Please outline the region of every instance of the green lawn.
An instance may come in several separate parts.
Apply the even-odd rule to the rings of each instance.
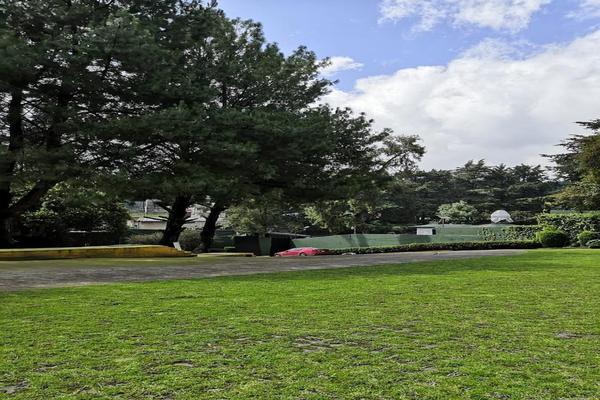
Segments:
[[[104,399],[504,399],[600,399],[600,251],[568,250],[562,251],[532,251],[523,256],[449,261],[432,263],[212,279],[43,290],[0,294],[0,399]]]

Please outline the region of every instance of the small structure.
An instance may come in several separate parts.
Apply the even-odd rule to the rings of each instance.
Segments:
[[[419,236],[432,236],[436,234],[436,228],[437,227],[433,226],[423,225],[425,226],[417,226],[416,229],[416,234]]]
[[[490,218],[492,223],[496,224],[505,223],[512,223],[514,222],[510,215],[507,211],[503,210],[498,210],[493,213],[492,213]]]

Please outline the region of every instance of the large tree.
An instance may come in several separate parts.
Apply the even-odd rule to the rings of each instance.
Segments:
[[[126,180],[128,189],[139,196],[151,196],[160,199],[169,216],[161,244],[170,245],[179,237],[186,219],[186,208],[192,204],[209,202],[213,212],[207,222],[216,221],[220,212],[246,194],[254,195],[263,190],[285,186],[284,170],[291,176],[296,173],[299,161],[306,162],[305,169],[318,153],[313,151],[320,145],[315,137],[307,137],[308,125],[317,119],[310,108],[331,83],[318,75],[323,64],[313,53],[301,48],[286,56],[273,44],[266,42],[260,25],[253,22],[227,19],[217,8],[196,3],[187,3],[165,18],[156,21],[155,43],[165,60],[151,71],[145,71],[145,82],[134,88],[138,98],[146,104],[139,114],[129,118],[126,129],[123,121],[116,121],[119,139],[110,151],[128,160],[119,171]],[[115,126],[109,126],[110,132],[115,133]]]
[[[561,153],[545,156],[555,163],[553,170],[559,178],[566,182],[576,182],[581,181],[584,177],[598,173],[600,170],[600,164],[598,160],[600,157],[600,119],[584,122],[577,122],[577,124],[591,131],[589,135],[578,134],[572,135],[559,144],[565,151]]]
[[[97,155],[92,150],[95,144],[102,143],[93,127],[123,112],[128,101],[128,89],[136,77],[128,72],[148,63],[152,53],[145,45],[145,34],[139,27],[135,16],[121,2],[97,1],[30,0],[26,1],[0,0],[0,149],[0,245],[8,245],[11,241],[11,223],[19,215],[38,206],[45,194],[58,183],[91,171]]]
[[[378,139],[371,169],[360,174],[360,178],[345,186],[344,192],[334,191],[337,195],[327,197],[307,206],[306,213],[310,221],[317,226],[332,233],[366,232],[390,228],[388,222],[395,222],[393,215],[403,208],[405,204],[399,204],[397,195],[404,194],[405,187],[398,186],[399,177],[414,173],[418,162],[425,153],[424,147],[420,144],[418,136],[394,136],[391,131],[384,130]]]
[[[562,191],[551,198],[550,205],[565,208],[570,208],[578,210],[593,210],[600,209],[600,119],[577,123],[592,132],[587,135],[573,135],[559,144],[566,152],[548,156],[555,164],[553,168],[557,176],[567,185]]]
[[[234,172],[234,179],[241,180],[245,189],[240,191],[238,186],[228,186],[226,194],[217,197],[203,231],[203,243],[199,251],[204,251],[209,248],[214,229],[215,216],[230,206],[245,204],[258,196],[265,195],[272,191],[278,191],[285,202],[299,204],[327,200],[348,198],[359,186],[364,189],[373,185],[373,180],[379,179],[379,164],[378,157],[381,152],[380,147],[385,140],[390,140],[390,131],[375,132],[372,128],[372,122],[363,115],[354,115],[350,109],[332,109],[326,105],[306,109],[299,113],[290,113],[280,112],[267,114],[259,131],[248,130],[259,154],[246,153],[244,167]]]
[[[600,184],[600,118],[592,121],[578,123],[593,133],[582,140],[582,150],[578,157],[579,164],[583,174],[589,177],[593,181],[598,184]]]

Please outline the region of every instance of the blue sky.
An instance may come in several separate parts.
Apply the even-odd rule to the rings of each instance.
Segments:
[[[430,151],[424,162],[425,167],[449,167],[458,165],[472,158],[484,158],[491,162],[529,163],[544,162],[538,154],[553,151],[553,144],[574,130],[573,121],[600,118],[600,82],[595,78],[600,71],[600,60],[593,50],[600,51],[600,0],[271,0],[220,0],[219,4],[229,16],[261,21],[268,40],[278,42],[286,53],[304,44],[320,57],[333,57],[334,65],[328,73],[340,83],[327,101],[336,106],[348,106],[367,113],[376,119],[377,127],[390,126],[398,133],[415,133],[420,135]],[[559,102],[580,96],[588,97],[586,105]],[[489,86],[491,79],[510,88],[503,91]],[[574,57],[581,57],[583,65],[569,65]],[[565,121],[557,120],[556,108]],[[531,80],[538,81],[535,88],[530,87]],[[473,72],[478,67],[482,73]]]

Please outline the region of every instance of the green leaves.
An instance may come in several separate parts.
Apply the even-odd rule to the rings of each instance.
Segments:
[[[560,154],[545,156],[553,161],[556,165],[554,169],[559,177],[570,183],[588,180],[594,181],[600,184],[600,119],[596,119],[588,122],[578,122],[579,125],[591,131],[590,135],[572,135],[559,144],[567,151]]]
[[[438,209],[438,217],[447,223],[455,223],[462,224],[469,223],[473,222],[476,218],[478,212],[476,208],[470,205],[464,201],[460,201],[455,203],[449,204],[442,204]]]

